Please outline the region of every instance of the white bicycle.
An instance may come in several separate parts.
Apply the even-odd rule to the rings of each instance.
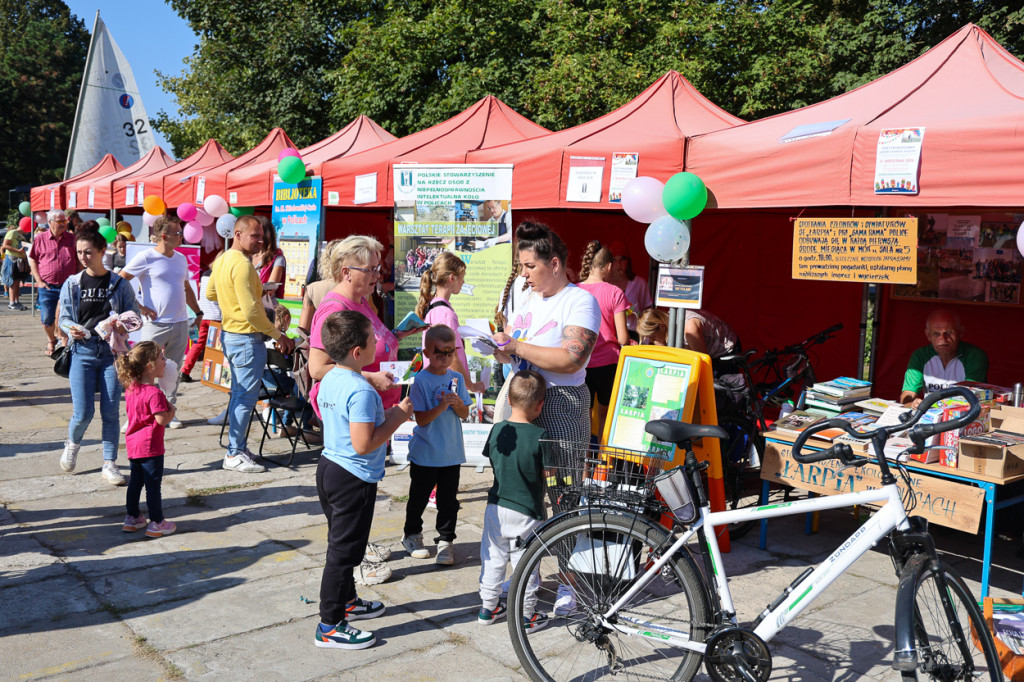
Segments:
[[[853,468],[875,460],[881,471],[880,489],[721,512],[711,512],[692,440],[726,435],[722,428],[663,420],[649,422],[645,429],[659,440],[676,444],[685,451],[685,465],[661,474],[662,462],[649,454],[603,449],[553,465],[549,481],[562,511],[529,536],[510,583],[508,624],[513,646],[526,673],[534,680],[659,679],[691,681],[702,663],[715,682],[764,682],[771,676],[772,656],[766,644],[861,556],[887,536],[899,584],[895,602],[893,667],[907,680],[1003,680],[992,637],[968,585],[937,554],[925,518],[908,515],[890,465],[901,475],[909,493],[910,481],[900,464],[889,464],[881,451],[889,434],[911,427],[912,452],[923,451],[927,437],[971,423],[980,411],[976,398],[964,388],[951,388],[930,394],[904,423],[862,434],[838,418],[807,429],[793,446],[793,457],[804,464],[834,458]],[[883,505],[816,568],[808,568],[749,624],[739,624],[714,529],[733,523],[772,518],[855,505]],[[875,458],[856,457],[842,442],[826,450],[801,454],[806,440],[820,430],[837,427],[872,443]],[[932,403],[953,396],[966,398],[973,408],[960,419],[934,424],[917,424]],[[554,618],[547,629],[535,633],[524,626],[524,616],[552,609],[559,594],[575,596],[575,611]],[[539,589],[527,578],[539,570]]]

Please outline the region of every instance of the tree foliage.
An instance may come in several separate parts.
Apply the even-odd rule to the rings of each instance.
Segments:
[[[21,185],[40,185],[62,180],[89,41],[89,35],[82,21],[72,15],[62,0],[0,0],[0,99],[4,104],[0,116],[0,192]]]
[[[1024,51],[1024,11],[999,0],[637,0],[382,0],[366,3],[296,0],[292,4],[259,0],[169,0],[201,35],[201,42],[182,76],[165,78],[165,88],[177,95],[182,108],[176,119],[162,111],[157,126],[170,139],[178,154],[188,153],[213,136],[235,152],[252,147],[273,125],[280,125],[301,145],[320,139],[364,113],[398,136],[424,129],[457,113],[491,93],[539,124],[555,130],[594,119],[627,102],[668,70],[678,70],[712,101],[734,114],[751,120],[830,98],[894,70],[943,40],[967,22],[976,22],[1018,56]]]

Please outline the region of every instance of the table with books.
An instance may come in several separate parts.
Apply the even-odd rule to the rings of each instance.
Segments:
[[[913,485],[916,507],[908,513],[925,517],[929,522],[977,534],[985,513],[982,579],[982,595],[988,595],[995,510],[1024,503],[1024,495],[997,501],[997,488],[1024,479],[1024,410],[997,402],[992,396],[998,392],[984,388],[975,390],[987,408],[978,421],[958,431],[935,436],[934,448],[913,459],[901,458]],[[858,431],[870,431],[871,425],[899,423],[899,413],[908,409],[892,402],[870,398],[870,383],[852,396],[839,397],[837,412],[815,411],[810,399],[806,402],[809,409],[795,411],[776,422],[774,429],[765,433],[765,454],[761,470],[763,502],[767,502],[771,484],[775,483],[818,494],[838,494],[880,487],[880,469],[876,464],[844,469],[839,461],[831,460],[810,464],[800,464],[791,457],[791,446],[802,430],[825,418],[838,417],[851,422]],[[807,449],[822,450],[839,441],[849,444],[856,454],[868,454],[869,441],[852,438],[839,429],[827,429],[807,441]],[[886,444],[885,454],[891,461],[909,445],[910,440],[896,435]],[[931,421],[944,421],[956,415],[961,405],[947,404],[937,409]],[[765,550],[767,543],[767,521],[762,521],[760,547]],[[806,533],[812,532],[812,520],[809,514]],[[818,393],[820,383],[808,390]]]

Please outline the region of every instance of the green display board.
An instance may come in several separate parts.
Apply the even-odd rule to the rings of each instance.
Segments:
[[[624,355],[619,373],[618,390],[609,412],[611,421],[606,441],[609,446],[647,452],[668,461],[673,460],[675,446],[655,441],[645,430],[646,422],[657,419],[680,419],[693,374],[693,365],[635,356]]]

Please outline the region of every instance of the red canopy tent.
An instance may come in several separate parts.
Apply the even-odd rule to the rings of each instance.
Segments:
[[[710,102],[676,71],[670,71],[625,105],[595,120],[545,136],[469,152],[467,163],[514,163],[514,209],[582,208],[620,210],[620,204],[608,203],[611,156],[618,151],[639,153],[638,175],[655,177],[664,180],[683,169],[687,138],[692,135],[734,126],[744,122]],[[571,202],[565,200],[570,163],[572,157],[599,157],[605,160],[602,195],[605,201],[599,204]]]
[[[464,163],[469,151],[548,134],[548,130],[530,121],[493,96],[488,95],[461,113],[439,124],[367,151],[326,162],[322,167],[324,195],[329,197],[331,191],[339,193],[338,205],[327,201],[327,205],[354,206],[355,176],[376,173],[378,190],[376,202],[359,205],[360,208],[393,208],[392,165],[402,163]]]
[[[725,208],[758,207],[866,205],[963,206],[1003,206],[1024,195],[1024,177],[1005,170],[1019,165],[1024,145],[1018,130],[1024,107],[1024,65],[977,26],[969,24],[920,57],[885,76],[833,99],[733,128],[696,136],[690,143],[685,168],[703,178],[716,202],[708,205]],[[882,128],[921,127],[925,128],[919,176],[920,193],[915,196],[875,195],[873,186],[877,144]]]
[[[201,202],[203,198],[216,194],[222,196],[233,205],[243,205],[229,198],[227,187],[227,176],[230,171],[270,160],[276,160],[280,151],[286,148],[296,148],[283,129],[275,127],[257,146],[241,155],[217,165],[164,177],[163,198],[166,206],[175,207],[187,202]]]
[[[146,155],[130,166],[106,175],[72,180],[67,185],[65,189],[66,194],[73,191],[77,193],[79,208],[86,210],[99,211],[108,211],[115,206],[113,187],[116,180],[132,177],[137,174],[144,174],[167,168],[174,163],[174,159],[157,146],[150,150]]]
[[[194,153],[178,162],[165,168],[146,174],[137,174],[116,180],[113,188],[116,208],[141,207],[144,197],[150,195],[156,195],[162,197],[166,195],[165,187],[175,187],[186,182],[195,174],[234,159],[215,139],[210,139]],[[129,206],[126,201],[127,197],[127,188],[129,184],[136,184],[134,203]]]
[[[787,212],[790,219],[809,206],[833,206],[828,215],[851,215],[851,206],[928,207],[951,213],[983,213],[978,207],[1019,207],[1024,191],[1024,178],[1007,170],[1020,165],[1024,144],[1017,132],[1024,111],[1024,66],[977,26],[969,24],[914,61],[866,85],[825,102],[732,128],[697,136],[689,144],[686,169],[699,175],[709,187],[709,205],[727,209],[796,207]],[[879,339],[874,353],[876,394],[886,397],[897,397],[910,352],[926,342],[923,332],[926,316],[939,305],[955,310],[967,325],[966,339],[987,349],[990,361],[989,381],[1012,384],[1024,375],[1024,358],[1000,344],[987,343],[982,331],[993,329],[994,308],[921,299],[901,300],[880,296]],[[743,276],[734,288],[762,292],[763,281],[792,282],[793,291],[801,288],[807,295],[776,298],[776,307],[794,309],[793,319],[817,321],[822,328],[838,317],[855,318],[857,310],[843,310],[863,288],[842,286],[843,298],[835,299],[835,288],[802,287],[790,279],[792,226],[776,212],[729,211],[725,220],[713,210],[695,220],[695,246],[703,249],[700,236],[711,224],[722,230],[725,243],[768,238],[782,245],[775,268],[755,279]],[[918,127],[924,129],[919,175],[919,195],[874,195],[875,158],[880,129]],[[1024,315],[998,314],[998,335],[1013,339],[1024,333]],[[734,272],[741,276],[750,263],[736,262]]]
[[[361,115],[335,134],[299,151],[308,170],[315,175],[322,175],[322,165],[331,160],[341,158],[374,148],[398,139],[369,118]],[[272,191],[277,165],[277,158],[231,170],[227,176],[227,192],[232,198],[231,203],[243,206],[267,206],[272,204]]]
[[[65,189],[69,184],[92,178],[98,178],[118,171],[124,168],[109,152],[93,167],[75,177],[60,182],[32,188],[30,195],[31,206],[33,211],[42,211],[54,208],[62,209],[67,207],[78,208],[75,206],[67,206],[70,197],[66,194]],[[75,203],[80,203],[76,192]]]

